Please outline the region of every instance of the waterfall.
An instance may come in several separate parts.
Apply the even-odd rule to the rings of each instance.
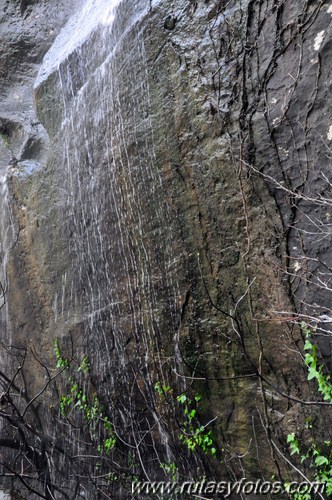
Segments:
[[[0,205],[0,211],[1,215],[0,222],[0,256],[1,260],[0,277],[0,283],[1,287],[0,292],[0,312],[1,334],[1,341],[6,345],[11,344],[10,321],[8,310],[8,297],[10,284],[8,278],[7,271],[7,267],[10,256],[10,252],[15,242],[16,234],[14,221],[10,205],[8,186],[7,180],[8,174],[7,170],[0,175],[0,193],[1,198]]]
[[[80,12],[69,21],[45,57],[35,85],[39,115],[50,134],[56,128],[61,146],[54,168],[60,172],[53,187],[61,198],[61,238],[69,244],[63,251],[68,264],[54,293],[53,304],[55,328],[65,324],[63,338],[78,330],[76,340],[88,354],[101,393],[111,403],[112,419],[121,427],[138,426],[131,434],[141,433],[138,422],[128,422],[128,387],[138,383],[133,376],[132,363],[143,382],[145,395],[155,404],[153,372],[156,366],[160,377],[164,377],[165,349],[174,348],[171,356],[179,373],[180,359],[178,344],[178,314],[180,290],[177,274],[178,257],[172,248],[172,221],[160,170],[162,166],[160,146],[155,139],[151,86],[142,20],[150,8],[150,1],[112,2],[101,0],[88,0]],[[170,461],[172,455],[168,446],[169,436],[157,412],[153,409],[149,413],[150,425],[159,429],[160,440]],[[47,82],[53,84],[57,106],[61,108],[56,126],[43,108],[44,101],[51,93]],[[163,335],[168,335],[170,343],[164,340]],[[111,401],[119,401],[115,407]]]
[[[325,411],[303,364],[305,351],[303,319],[329,320],[331,259],[329,197],[331,126],[328,119],[329,43],[327,34],[318,49],[311,40],[329,30],[324,2],[283,2],[275,9],[265,0],[256,8],[254,2],[178,0],[33,0],[17,2],[3,1],[0,98],[0,282],[0,364],[1,445],[2,490],[18,488],[22,499],[29,487],[45,498],[128,498],[132,481],[183,479],[254,479],[279,476],[287,480],[290,464],[284,443],[311,418],[313,435],[327,442],[329,424],[316,430],[316,406]],[[321,347],[322,358],[330,361],[330,339],[324,322],[309,333]],[[323,375],[324,368],[317,359],[317,370]]]
[[[7,493],[0,491],[0,500],[10,500],[11,498],[10,494],[8,493]]]
[[[49,136],[49,153],[47,161],[42,158],[35,169],[25,169],[25,176],[16,173],[13,188],[27,214],[19,243],[26,251],[27,285],[36,317],[33,334],[37,341],[36,353],[44,356],[52,371],[52,341],[56,336],[63,347],[74,346],[75,361],[87,354],[91,368],[89,387],[103,402],[120,441],[128,444],[128,450],[135,450],[140,463],[154,450],[155,461],[173,461],[172,430],[162,417],[156,382],[184,388],[185,383],[174,378],[183,372],[179,342],[182,308],[187,293],[182,267],[183,248],[174,242],[174,221],[169,192],[170,160],[165,161],[168,144],[161,140],[158,101],[150,69],[151,57],[155,55],[150,44],[145,23],[151,4],[150,0],[87,0],[79,11],[71,17],[45,56],[34,86],[37,115]],[[4,217],[2,223],[5,267],[8,262],[10,247],[15,236],[9,208],[6,175],[1,185]],[[80,436],[76,439],[66,436],[69,454],[76,457],[96,454],[84,436]],[[52,427],[51,417],[43,429],[53,438],[62,432],[61,422]],[[64,471],[68,468],[63,455],[56,464]],[[154,474],[155,464],[151,461],[150,470],[144,470],[144,475]],[[119,459],[122,466],[126,466],[127,457],[125,452]],[[23,323],[23,337],[28,331]],[[157,464],[157,475],[161,473]]]
[[[0,365],[2,370],[6,366],[10,366],[12,361],[7,353],[7,349],[10,348],[12,341],[12,336],[9,311],[8,297],[10,288],[10,284],[7,272],[7,267],[10,257],[10,253],[16,240],[16,234],[14,221],[10,205],[10,200],[7,181],[8,173],[6,170],[1,172],[0,179],[0,232],[0,319]],[[10,500],[11,496],[0,489],[0,499],[5,500]],[[0,394],[4,387],[0,386]]]

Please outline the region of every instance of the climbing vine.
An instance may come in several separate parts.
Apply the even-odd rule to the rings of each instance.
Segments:
[[[194,451],[196,448],[200,450],[205,454],[210,454],[214,458],[216,458],[217,451],[212,434],[212,430],[207,430],[207,425],[201,425],[198,420],[196,407],[202,399],[201,395],[195,395],[193,399],[188,398],[187,394],[182,394],[177,397],[177,401],[179,401],[183,408],[183,412],[184,420],[182,424],[182,431],[180,435],[180,440],[187,446],[189,450]]]
[[[305,443],[301,444],[300,440],[294,432],[287,435],[287,442],[289,445],[291,455],[297,455],[301,458],[301,463],[308,463],[313,472],[316,481],[325,485],[326,489],[325,492],[329,498],[332,494],[332,441],[326,439],[322,444],[318,444],[315,439],[310,447],[305,450]],[[303,322],[301,325],[306,338],[304,346],[305,355],[304,362],[308,370],[308,381],[315,380],[317,384],[318,391],[322,396],[324,401],[332,403],[332,386],[330,376],[325,373],[323,365],[320,362],[318,356],[318,348],[311,340],[311,332],[308,326]],[[311,500],[311,493],[297,493],[294,497],[295,500]],[[311,419],[307,419],[307,429],[312,429]]]
[[[198,415],[199,404],[202,402],[202,396],[198,393],[191,398],[185,393],[181,393],[174,398],[173,395],[173,389],[169,386],[158,381],[154,387],[162,401],[167,402],[166,397],[171,396],[179,404],[180,422],[179,420],[180,430],[179,439],[186,447],[191,452],[198,450],[204,454],[217,458],[217,450],[212,431],[207,429],[213,420],[204,425],[201,424]],[[175,464],[163,464],[163,469],[168,473],[172,473],[173,476],[177,468]]]
[[[91,367],[86,354],[78,364],[71,362],[69,359],[62,356],[57,338],[54,342],[54,348],[56,359],[56,367],[66,369],[66,378],[63,390],[59,401],[60,413],[63,419],[68,419],[76,410],[87,425],[91,437],[96,444],[99,453],[108,455],[116,444],[116,439],[112,425],[106,412],[105,408],[101,403],[97,395],[90,396],[83,386],[87,385],[89,374]],[[78,376],[80,373],[83,380],[79,381]]]

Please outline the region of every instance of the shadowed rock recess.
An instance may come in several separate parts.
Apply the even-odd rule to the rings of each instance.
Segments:
[[[312,479],[312,472],[288,454],[287,435],[293,432],[310,442],[307,422],[316,423],[316,438],[329,439],[329,407],[314,404],[322,399],[306,376],[300,320],[316,329],[315,341],[320,347],[322,361],[331,369],[332,281],[331,220],[332,74],[332,2],[300,0],[128,0],[28,1],[0,0],[0,70],[1,278],[2,282],[0,400],[0,487],[14,498],[79,499],[163,498],[159,495],[131,494],[131,481],[178,480],[237,481],[244,477],[250,480],[303,480],[293,466]],[[234,493],[230,498],[259,498],[255,495]]]

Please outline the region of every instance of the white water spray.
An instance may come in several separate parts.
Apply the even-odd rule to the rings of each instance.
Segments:
[[[8,311],[8,304],[9,282],[7,274],[7,268],[11,250],[15,241],[15,227],[9,201],[9,193],[7,179],[8,171],[6,171],[0,175],[0,208],[1,212],[0,225],[0,323],[1,327],[0,340],[6,344],[9,344],[11,339],[10,330],[10,323]]]

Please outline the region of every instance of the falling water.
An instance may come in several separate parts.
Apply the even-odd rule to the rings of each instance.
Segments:
[[[0,282],[1,286],[0,293],[0,308],[1,336],[1,341],[6,345],[10,345],[10,320],[8,312],[8,296],[10,283],[9,282],[7,274],[7,267],[10,256],[10,252],[15,242],[15,226],[9,202],[9,195],[7,179],[8,174],[7,170],[0,175],[0,194],[1,198],[0,203],[1,216],[0,221],[0,256],[1,260],[0,277]]]
[[[7,172],[6,170],[0,174],[0,211],[1,215],[0,220],[0,283],[0,341],[1,345],[0,354],[0,367],[9,366],[10,360],[7,359],[7,347],[11,345],[11,331],[8,307],[8,297],[10,285],[7,274],[7,267],[10,256],[10,252],[15,242],[15,227],[9,201],[9,196],[7,180]],[[0,500],[10,500],[11,496],[0,489]],[[1,392],[4,387],[0,387]]]
[[[66,265],[54,288],[52,303],[54,330],[67,339],[75,332],[76,347],[87,353],[91,361],[93,375],[98,382],[98,391],[109,403],[112,421],[118,429],[125,429],[123,439],[134,444],[145,432],[146,425],[158,431],[157,443],[168,461],[172,461],[169,431],[158,413],[154,383],[158,380],[164,382],[166,361],[181,373],[181,358],[179,348],[179,310],[183,294],[178,278],[180,258],[173,246],[172,219],[165,193],[166,189],[161,171],[163,164],[163,147],[155,136],[155,113],[143,19],[152,4],[149,0],[113,0],[87,0],[83,7],[66,25],[45,57],[35,84],[37,107],[43,99],[43,88],[55,99],[60,118],[57,123],[60,151],[54,163],[57,172],[49,188],[57,201],[60,241],[64,243],[61,256]],[[40,116],[50,135],[54,134],[54,119],[40,106]],[[5,178],[2,183],[3,203],[7,202],[8,195]],[[14,232],[11,228],[5,240],[7,249]],[[83,454],[82,444],[77,443],[76,455]],[[48,83],[57,80],[53,90]],[[149,400],[149,413],[144,400]]]
[[[10,494],[8,493],[7,493],[0,491],[0,500],[10,500],[11,498]]]
[[[69,325],[78,319],[83,327],[83,345],[88,346],[95,370],[108,398],[116,397],[120,389],[115,382],[125,388],[132,384],[132,370],[128,369],[128,359],[135,363],[144,380],[145,389],[153,399],[152,367],[157,365],[162,377],[164,360],[162,332],[164,328],[174,344],[173,357],[179,360],[177,331],[179,326],[174,317],[180,292],[176,276],[176,258],[171,248],[170,215],[158,166],[158,147],[155,143],[147,56],[140,20],[150,7],[150,1],[131,1],[129,6],[124,1],[88,0],[81,12],[67,25],[46,57],[36,83],[37,90],[52,72],[57,72],[61,90],[62,110],[61,136],[63,141],[63,185],[66,189],[64,230],[68,235],[71,268],[62,279],[62,298],[56,295],[53,302],[56,319]],[[168,436],[156,411],[151,411],[163,443],[168,451]],[[122,401],[118,408],[119,414],[126,415],[127,401]],[[116,6],[119,10],[114,18]]]

